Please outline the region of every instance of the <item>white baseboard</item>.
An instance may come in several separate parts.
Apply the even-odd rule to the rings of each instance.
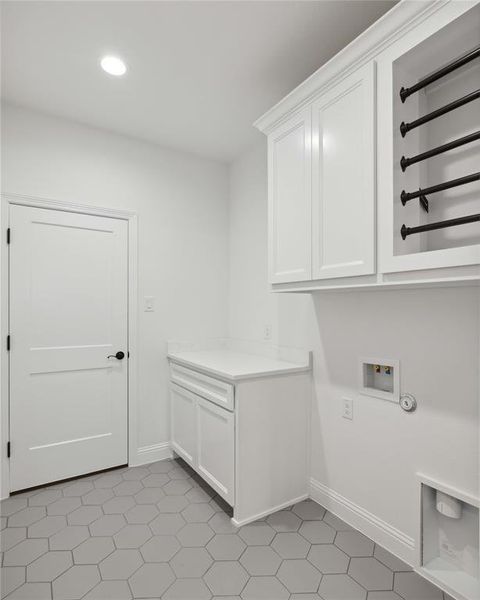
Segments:
[[[415,544],[414,539],[346,498],[318,481],[310,478],[310,497],[321,505],[356,529],[364,534],[410,565],[415,565]]]
[[[172,458],[173,454],[169,442],[162,442],[164,443],[153,444],[153,445],[141,447],[137,449],[137,454],[129,460],[129,466],[138,466],[158,461]]]
[[[278,511],[291,506],[300,502],[308,498],[308,493],[303,495],[292,499],[279,505],[270,508],[260,513],[253,515],[250,517],[238,520],[234,518],[230,519],[234,525],[238,527],[248,524],[263,518]]]

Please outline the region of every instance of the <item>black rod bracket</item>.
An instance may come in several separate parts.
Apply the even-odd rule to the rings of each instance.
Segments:
[[[419,196],[419,202],[424,211],[428,213],[429,211],[429,204],[428,200],[426,196],[422,194],[422,195]]]
[[[418,191],[408,193],[403,189],[400,195],[400,198],[403,206],[405,206],[407,202],[413,199],[418,198],[422,195],[425,195],[435,193],[456,187],[477,181],[480,181],[480,171],[466,176],[451,180],[446,181],[426,188],[419,188]]]
[[[429,203],[425,193],[423,193],[421,189],[419,189],[419,193],[414,197],[418,197],[420,205],[424,210],[424,211],[428,213],[429,211]],[[412,199],[408,196],[410,195],[405,192],[403,189],[400,195],[400,199],[403,206],[405,206],[408,201]]]

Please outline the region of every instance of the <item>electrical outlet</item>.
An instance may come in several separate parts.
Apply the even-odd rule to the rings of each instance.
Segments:
[[[351,398],[343,397],[342,400],[343,404],[343,408],[342,417],[346,419],[353,420],[353,401]]]
[[[272,326],[268,324],[264,326],[264,339],[267,340],[271,340],[272,338]]]

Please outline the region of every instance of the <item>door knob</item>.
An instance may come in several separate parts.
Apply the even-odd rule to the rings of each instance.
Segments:
[[[125,357],[125,353],[123,351],[119,351],[114,355],[108,355],[107,358],[116,358],[117,360],[121,360]]]

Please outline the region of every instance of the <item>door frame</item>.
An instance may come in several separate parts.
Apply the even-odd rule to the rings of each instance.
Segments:
[[[129,465],[137,463],[138,440],[137,435],[138,381],[138,214],[134,211],[80,204],[72,202],[10,193],[1,194],[0,219],[1,226],[0,259],[0,434],[0,499],[8,497],[10,493],[10,465],[5,445],[10,438],[10,388],[9,355],[6,344],[6,339],[9,332],[9,303],[10,299],[9,278],[9,254],[6,236],[6,232],[10,225],[10,206],[17,205],[119,219],[127,222],[128,228],[127,242],[128,246],[128,320],[127,327],[129,359],[127,363],[127,448]],[[12,239],[14,244],[14,232],[12,232]]]

